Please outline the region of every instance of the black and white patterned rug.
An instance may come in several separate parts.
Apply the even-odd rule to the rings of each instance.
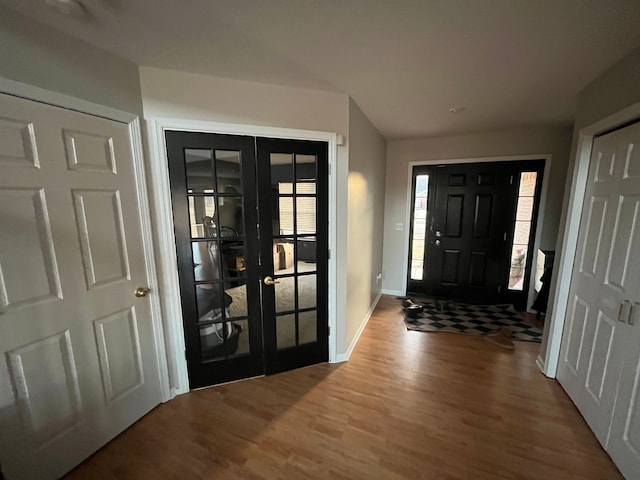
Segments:
[[[424,311],[416,319],[404,316],[406,326],[408,330],[433,332],[452,332],[473,335],[485,335],[496,332],[502,327],[508,327],[511,331],[513,340],[527,341],[540,343],[543,335],[542,331],[524,320],[517,312],[512,305],[473,305],[458,303],[437,301],[421,303],[424,307]]]

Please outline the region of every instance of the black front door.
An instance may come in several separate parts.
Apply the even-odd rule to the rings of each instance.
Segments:
[[[530,251],[533,244],[537,206],[542,177],[543,161],[520,161],[441,165],[434,167],[416,167],[414,174],[414,213],[412,217],[412,250],[420,239],[415,233],[424,223],[424,258],[422,264],[411,260],[414,268],[410,268],[409,290],[418,291],[430,296],[476,303],[513,303],[520,308],[525,308],[532,255]],[[426,215],[417,215],[421,200],[425,205]],[[424,269],[417,273],[416,264]],[[423,184],[428,180],[428,190]]]
[[[252,137],[184,132],[166,133],[187,359],[191,389],[328,360],[327,313],[327,143],[279,141]]]

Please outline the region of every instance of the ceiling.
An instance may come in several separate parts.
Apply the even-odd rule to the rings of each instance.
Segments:
[[[572,121],[577,93],[607,68],[640,44],[640,3],[636,0],[193,0],[83,0],[92,18],[82,20],[66,17],[46,6],[47,0],[0,0],[3,4],[137,64],[254,81],[349,94],[388,140],[544,125],[568,125]],[[458,114],[449,112],[450,108],[463,108]]]

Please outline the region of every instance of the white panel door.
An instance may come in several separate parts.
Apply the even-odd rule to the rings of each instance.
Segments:
[[[601,443],[606,446],[624,357],[625,323],[621,322],[621,308],[624,300],[632,298],[637,280],[628,273],[632,251],[629,236],[629,225],[634,222],[634,194],[623,195],[621,189],[626,180],[626,158],[633,149],[628,140],[630,131],[636,135],[640,132],[639,124],[596,138],[594,142],[582,216],[567,313],[567,324],[564,331],[558,374],[558,379],[581,412]],[[640,195],[640,183],[635,181],[635,188]]]
[[[141,224],[131,136],[128,125],[0,94],[0,354],[0,462],[7,479],[52,479],[60,477],[159,403],[161,394],[149,298],[134,297],[135,287],[149,285],[143,247]]]
[[[622,178],[619,184],[619,196],[614,241],[606,281],[614,285],[624,284],[630,305],[626,304],[622,314],[625,324],[620,326],[623,339],[623,368],[607,448],[608,452],[623,474],[630,479],[640,479],[640,257],[640,126],[624,129],[625,136],[622,142],[621,161],[623,168]]]

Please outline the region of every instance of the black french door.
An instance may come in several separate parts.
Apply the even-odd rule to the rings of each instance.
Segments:
[[[512,303],[521,310],[526,307],[534,237],[544,161],[497,162],[443,165],[413,168],[413,208],[410,234],[412,255],[410,259],[408,290],[434,297],[459,300],[474,303]]]
[[[328,267],[327,263],[328,243],[328,204],[327,163],[328,147],[326,143],[262,138],[257,138],[260,211],[260,246],[263,277],[262,290],[262,304],[264,332],[265,373],[275,373],[328,360]]]
[[[328,200],[327,143],[268,139],[242,136],[167,131],[166,136],[188,368],[191,389],[257,375],[277,372],[328,360],[327,271]]]

